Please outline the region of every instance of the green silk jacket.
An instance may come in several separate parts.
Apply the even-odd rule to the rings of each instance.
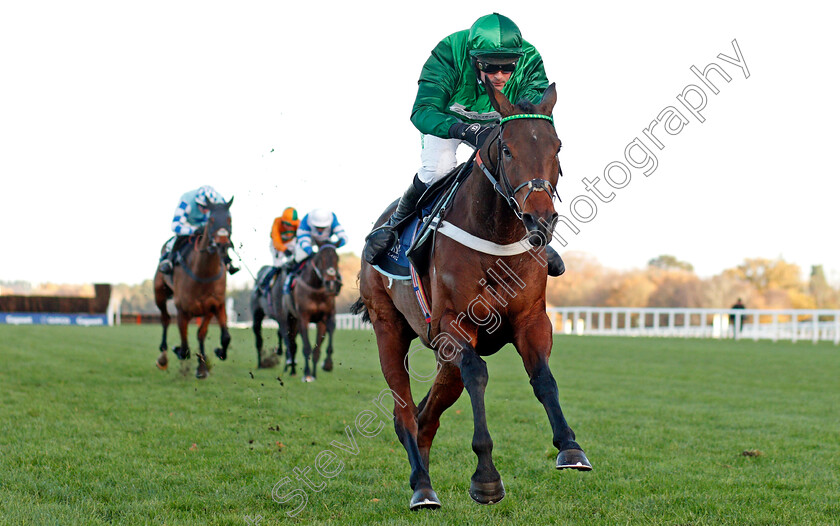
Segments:
[[[470,56],[469,30],[464,30],[452,34],[442,40],[434,49],[424,65],[418,82],[419,86],[411,117],[412,122],[420,132],[449,139],[448,131],[451,125],[459,121],[467,123],[488,123],[500,117],[492,106],[483,86],[478,81]],[[541,56],[531,44],[523,40],[521,49],[524,54],[502,92],[514,104],[523,98],[538,103],[549,84],[545,73]]]

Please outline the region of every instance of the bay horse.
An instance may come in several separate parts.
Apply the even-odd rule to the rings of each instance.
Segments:
[[[328,341],[323,369],[328,372],[333,370],[333,333],[335,329],[335,300],[341,289],[342,281],[338,268],[339,259],[335,246],[328,244],[320,245],[319,250],[305,262],[297,276],[295,285],[291,293],[284,295],[281,315],[278,322],[285,337],[287,356],[287,365],[291,370],[292,375],[296,374],[296,354],[297,350],[295,338],[299,332],[302,341],[304,361],[303,382],[315,381],[317,374],[317,366],[320,356],[320,347],[326,334]],[[314,348],[309,342],[309,323],[316,323],[317,333]]]
[[[285,324],[281,322],[280,318],[283,314],[282,304],[283,298],[283,289],[286,273],[282,270],[277,274],[272,284],[267,292],[261,289],[260,284],[272,267],[268,266],[263,266],[258,273],[250,298],[250,307],[253,318],[252,329],[254,333],[257,355],[257,368],[267,368],[274,367],[283,353],[284,329],[289,326],[289,320],[285,320]],[[278,322],[278,344],[276,352],[263,357],[262,323],[266,316]]]
[[[546,313],[545,295],[547,278],[545,245],[549,242],[558,217],[553,204],[560,169],[558,155],[561,144],[550,117],[557,98],[555,84],[551,84],[538,105],[523,101],[514,106],[488,82],[485,86],[493,106],[501,116],[499,124],[478,151],[470,172],[446,211],[443,225],[433,240],[427,268],[417,270],[430,304],[428,323],[410,281],[391,281],[363,260],[360,275],[360,298],[351,310],[373,323],[382,371],[393,396],[396,434],[407,452],[410,467],[411,509],[437,508],[441,505],[429,478],[429,454],[443,412],[457,400],[465,388],[470,398],[474,421],[472,448],[477,456],[477,467],[471,478],[469,494],[476,502],[489,505],[505,497],[504,485],[492,459],[493,442],[487,427],[484,395],[489,376],[484,358],[511,342],[520,355],[537,399],[544,405],[553,433],[553,443],[558,451],[554,467],[590,470],[591,466],[561,410],[557,385],[548,365],[552,346],[552,325]],[[409,345],[416,337],[435,352],[437,372],[427,396],[416,406],[412,398]],[[395,209],[393,205],[380,216],[375,226],[383,224]]]
[[[167,348],[167,331],[171,317],[167,310],[167,300],[174,297],[181,344],[172,350],[181,361],[190,358],[188,338],[188,324],[193,317],[202,317],[197,334],[199,345],[198,364],[195,377],[202,379],[208,376],[204,343],[211,320],[215,315],[221,329],[221,348],[214,349],[218,359],[225,360],[231,337],[227,328],[227,319],[225,303],[226,279],[226,268],[223,257],[231,244],[230,237],[232,231],[230,209],[233,198],[225,204],[208,204],[210,215],[204,227],[191,238],[192,245],[186,249],[182,263],[175,266],[171,276],[165,275],[158,270],[153,278],[155,302],[161,313],[162,337],[159,356],[156,364],[159,369],[164,370],[168,367]]]

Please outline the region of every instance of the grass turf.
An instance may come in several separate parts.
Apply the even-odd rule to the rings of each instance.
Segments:
[[[495,459],[508,495],[496,506],[479,506],[466,495],[476,460],[471,450],[472,414],[466,394],[444,415],[431,455],[431,477],[443,505],[438,511],[409,512],[408,462],[389,421],[369,414],[380,414],[373,400],[385,388],[371,331],[337,332],[334,373],[319,372],[318,381],[307,385],[277,369],[255,371],[252,333],[235,329],[227,362],[214,361],[209,380],[194,379],[195,358],[181,364],[171,355],[169,372],[154,369],[159,328],[136,326],[109,328],[0,326],[0,524],[416,524],[530,523],[535,524],[837,524],[840,513],[840,348],[829,344],[557,336],[551,361],[565,414],[593,465],[593,472],[556,471],[549,422],[531,390],[519,358],[511,347],[487,359],[491,377],[486,396]],[[359,415],[370,417],[369,436],[380,421],[386,423],[377,435],[366,439],[354,425]],[[431,370],[429,355],[417,357],[416,371]],[[314,490],[296,477],[306,470]],[[429,384],[415,384],[417,402]],[[213,349],[219,338],[215,325],[210,334]],[[316,462],[333,478],[317,475]]]

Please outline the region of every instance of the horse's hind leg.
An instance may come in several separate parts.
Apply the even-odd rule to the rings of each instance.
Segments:
[[[568,468],[587,471],[592,469],[591,465],[579,444],[575,440],[575,435],[566,421],[559,403],[558,387],[549,367],[548,360],[551,349],[551,334],[550,323],[546,317],[545,323],[549,325],[541,330],[530,328],[515,336],[514,343],[522,359],[535,395],[545,408],[553,433],[553,443],[559,452],[556,459],[555,468],[560,469]]]
[[[326,322],[327,339],[326,358],[323,364],[323,370],[329,372],[333,370],[333,362],[332,358],[333,350],[333,335],[335,328],[335,315],[333,314]]]
[[[222,361],[226,360],[227,356],[227,352],[231,339],[229,331],[226,325],[227,322],[226,309],[223,304],[222,306],[215,314],[219,324],[221,332],[221,338],[220,338],[222,347],[214,349],[214,354]],[[208,317],[208,324],[209,322],[209,315]]]
[[[419,405],[417,442],[421,456],[427,469],[429,468],[429,456],[432,443],[440,424],[440,417],[443,412],[454,404],[460,396],[464,388],[460,370],[450,362],[442,361],[438,372],[431,388],[426,396]]]
[[[205,345],[205,341],[212,316],[207,313],[201,320],[197,335],[199,344],[198,364],[196,372],[196,378],[203,379],[207,377],[209,372],[206,362]]]
[[[409,374],[404,364],[410,342],[407,329],[400,328],[392,322],[379,319],[374,312],[371,317],[374,324],[381,367],[384,376],[394,398],[394,425],[397,436],[406,450],[411,469],[410,486],[414,492],[410,502],[410,509],[415,510],[423,508],[440,508],[440,502],[432,487],[428,469],[418,446],[418,425],[416,417],[417,410],[411,394]]]

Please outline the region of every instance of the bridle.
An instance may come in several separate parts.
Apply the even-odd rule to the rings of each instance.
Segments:
[[[319,266],[317,260],[325,248],[329,248],[335,251],[335,246],[330,244],[320,245],[318,253],[313,257],[312,264],[312,270],[321,283],[326,287],[329,282],[336,282],[340,290],[342,283],[341,276],[336,267],[331,265],[322,271],[330,278],[335,278],[333,279],[325,279]]]
[[[533,192],[539,192],[544,191],[548,192],[552,199],[556,196],[559,202],[560,197],[555,188],[547,179],[535,178],[514,187],[510,182],[502,162],[502,157],[504,142],[502,136],[504,124],[509,121],[521,119],[540,119],[547,120],[553,124],[553,118],[547,115],[528,113],[507,116],[501,119],[495,139],[497,144],[497,156],[495,169],[499,174],[499,180],[496,179],[481,157],[480,151],[476,151],[476,163],[488,179],[493,187],[507,203],[518,219],[523,220],[522,207]],[[522,202],[521,208],[515,197],[522,188],[527,188],[528,192]],[[489,144],[490,138],[485,144]],[[559,175],[562,176],[562,170]]]

